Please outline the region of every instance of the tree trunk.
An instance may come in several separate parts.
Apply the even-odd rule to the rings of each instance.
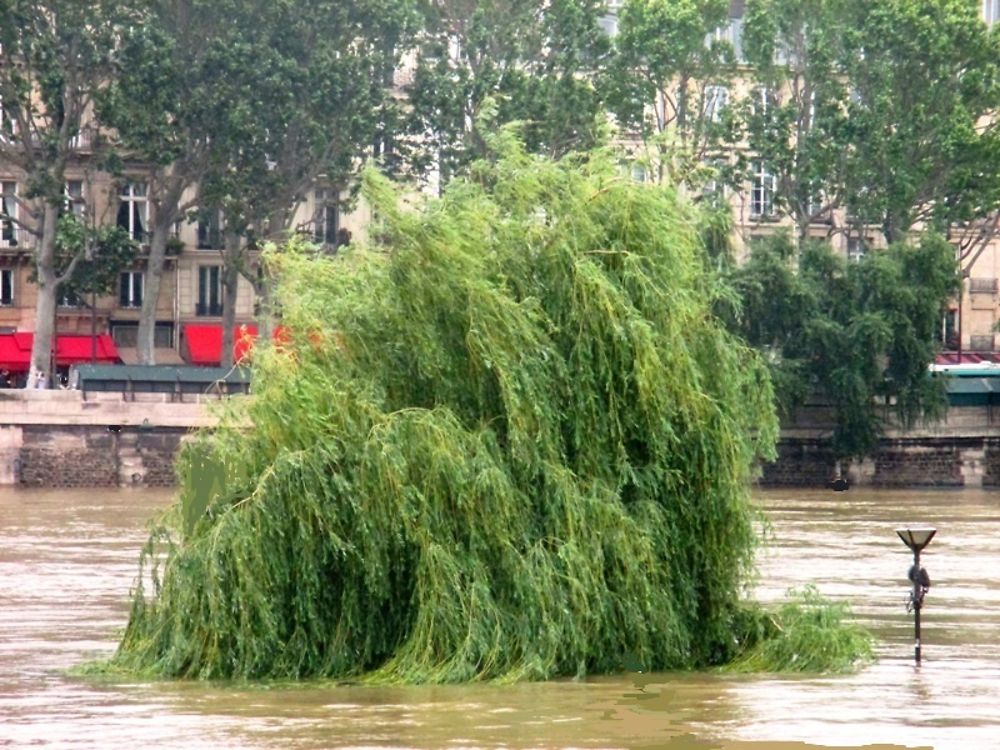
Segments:
[[[169,223],[164,225],[159,220],[153,224],[147,268],[143,280],[143,297],[137,336],[137,362],[142,365],[155,365],[155,330],[158,304],[166,252],[166,243],[169,236]]]
[[[144,280],[143,298],[137,335],[137,353],[139,365],[155,365],[155,331],[157,310],[166,256],[166,247],[172,226],[178,217],[181,198],[188,182],[181,171],[175,166],[174,171],[159,175],[161,198],[155,205],[150,242],[150,250]]]
[[[226,232],[225,239],[224,261],[221,276],[223,298],[222,333],[222,350],[220,354],[220,364],[224,367],[231,368],[234,362],[235,318],[241,249],[241,235]]]
[[[808,215],[808,206],[804,215],[800,215],[796,217],[797,231],[797,238],[798,248],[801,252],[809,238],[809,234],[810,220],[812,217]]]
[[[45,383],[51,384],[53,376],[52,351],[58,289],[57,276],[55,265],[55,249],[57,209],[53,206],[47,203],[44,207],[42,233],[36,255],[37,289],[36,318],[27,388],[37,387],[39,377],[44,378]]]

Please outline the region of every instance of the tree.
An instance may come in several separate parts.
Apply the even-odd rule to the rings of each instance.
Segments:
[[[143,23],[130,26],[121,41],[119,74],[99,96],[97,110],[101,122],[119,136],[121,147],[112,166],[120,170],[126,162],[141,165],[152,216],[147,235],[142,238],[150,246],[144,276],[144,291],[137,341],[138,362],[155,365],[155,330],[157,309],[168,244],[174,228],[197,203],[189,194],[205,172],[208,146],[225,113],[223,92],[231,91],[230,83],[217,61],[240,41],[229,21],[236,9],[225,4],[198,0],[158,0],[149,5]]]
[[[134,262],[138,249],[137,243],[125,229],[112,225],[92,227],[74,215],[65,215],[59,218],[56,243],[60,269],[65,268],[74,258],[79,258],[72,272],[60,286],[61,294],[83,300],[87,296],[108,294],[117,288],[121,271]]]
[[[290,337],[281,347],[259,351],[255,397],[185,453],[180,518],[187,518],[153,592],[138,589],[116,667],[198,678],[344,676],[402,682],[543,678],[613,671],[636,661],[645,669],[682,668],[728,661],[745,646],[741,602],[755,538],[748,482],[754,457],[769,453],[776,429],[766,371],[759,359],[711,315],[711,288],[689,207],[671,191],[625,181],[607,154],[553,161],[528,156],[503,134],[494,163],[474,165],[470,180],[452,180],[443,197],[420,210],[402,210],[385,181],[370,176],[368,195],[379,213],[385,252],[333,257],[295,251],[275,256],[282,269],[279,292]]]
[[[917,244],[898,243],[853,263],[845,263],[825,242],[808,242],[799,251],[786,234],[753,244],[749,261],[729,271],[729,280],[740,303],[724,314],[738,334],[760,351],[771,365],[777,401],[786,416],[811,399],[832,407],[835,425],[830,443],[838,459],[872,454],[890,418],[906,428],[922,418],[939,415],[944,404],[940,383],[928,377],[927,366],[935,354],[941,313],[957,286],[953,248],[941,237],[925,233]]]
[[[413,11],[407,2],[343,2],[307,0],[280,5],[262,0],[252,13],[244,9],[232,22],[241,43],[215,62],[227,84],[220,95],[225,110],[217,115],[197,200],[201,208],[220,209],[224,217],[223,268],[223,364],[231,364],[237,284],[241,275],[254,285],[266,308],[268,278],[260,276],[248,253],[264,239],[285,239],[293,224],[297,207],[317,185],[339,198],[379,135],[386,111],[391,105],[389,86],[402,41],[409,32]]]
[[[19,211],[3,216],[33,238],[37,292],[36,319],[31,361],[32,372],[51,375],[51,353],[56,307],[60,286],[72,276],[85,251],[82,246],[62,265],[57,246],[58,221],[66,200],[66,168],[80,159],[85,146],[99,150],[106,135],[89,119],[97,92],[113,78],[122,30],[137,20],[129,3],[104,1],[81,3],[70,0],[5,0],[0,3],[0,98],[3,114],[0,160],[17,168],[24,177],[25,191],[2,202],[4,206],[15,203]]]
[[[609,42],[597,21],[605,7],[601,0],[559,0],[541,5],[531,0],[444,0],[424,5],[425,17],[412,82],[406,87],[408,112],[403,124],[406,138],[395,145],[411,170],[420,177],[435,171],[440,186],[485,152],[485,128],[491,129],[512,121],[524,121],[523,134],[531,151],[558,156],[596,143],[603,115],[602,98],[593,81],[605,63]]]
[[[811,223],[831,216],[834,209],[844,206],[848,192],[847,139],[846,115],[849,82],[844,75],[842,44],[845,20],[842,0],[757,0],[748,4],[745,22],[744,51],[752,69],[752,88],[740,109],[745,124],[749,153],[742,161],[750,163],[750,179],[771,182],[756,189],[774,191],[769,200],[759,197],[760,205],[751,207],[751,213],[766,219],[769,213],[788,215],[795,224],[797,242],[807,241]]]
[[[897,241],[918,224],[942,231],[955,222],[981,219],[1000,207],[1000,125],[993,116],[1000,104],[1000,38],[982,23],[980,3],[963,0],[934,0],[926,3],[909,0],[883,0],[874,4],[853,0],[849,3],[844,37],[845,69],[853,90],[849,106],[851,195],[858,196],[856,207],[865,220],[879,226],[887,241]]]
[[[735,71],[735,51],[730,42],[717,33],[729,27],[729,0],[628,0],[619,11],[614,57],[608,67],[606,86],[610,106],[625,133],[637,133],[651,151],[659,180],[696,184],[726,176],[722,148],[733,142],[732,82]]]
[[[846,225],[828,230],[861,233],[875,226],[889,244],[900,241],[916,226],[944,233],[958,222],[973,223],[979,239],[990,238],[980,230],[994,226],[1000,199],[1000,127],[992,116],[1000,103],[1000,38],[981,21],[979,4],[965,0],[806,0],[751,0],[747,5],[745,47],[755,82],[768,98],[743,106],[750,155],[773,180],[775,210],[793,218],[799,238],[806,238],[810,222],[836,208],[845,209]]]

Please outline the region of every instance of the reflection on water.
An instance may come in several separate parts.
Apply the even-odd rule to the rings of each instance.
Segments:
[[[878,663],[855,676],[803,678],[707,675],[632,675],[538,684],[381,688],[309,686],[237,687],[221,684],[95,682],[65,675],[65,668],[110,652],[126,617],[127,596],[147,520],[170,501],[162,491],[100,491],[84,492],[0,491],[0,747],[156,748],[662,748],[881,747],[992,748],[1000,745],[1000,561],[994,547],[1000,537],[1000,495],[981,492],[765,492],[759,496],[772,524],[773,542],[760,554],[759,598],[777,600],[787,589],[814,582],[825,595],[850,599],[857,615],[879,634]],[[905,522],[928,522],[940,530],[922,559],[934,582],[924,609],[922,669],[912,665],[912,621],[904,607],[910,554],[892,530]]]

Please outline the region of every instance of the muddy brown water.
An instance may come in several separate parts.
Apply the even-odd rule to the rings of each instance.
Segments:
[[[849,599],[856,613],[878,636],[878,663],[847,677],[726,676],[718,674],[638,674],[536,684],[390,688],[205,684],[130,681],[109,683],[69,676],[68,667],[111,653],[126,617],[127,598],[148,519],[169,503],[169,494],[152,491],[0,491],[0,748],[364,748],[792,748],[821,747],[998,748],[1000,738],[1000,491],[852,491],[846,493],[799,491],[762,492],[757,495],[770,520],[773,539],[760,555],[759,598],[778,601],[788,588],[813,583],[827,596]],[[910,521],[931,523],[940,530],[922,558],[934,582],[924,608],[924,664],[917,670],[912,663],[912,619],[904,609],[910,553],[895,536],[893,527]]]

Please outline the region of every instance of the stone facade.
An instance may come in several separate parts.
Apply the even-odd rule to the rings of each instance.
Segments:
[[[875,471],[871,481],[872,485],[884,487],[961,487],[965,485],[965,477],[963,470],[965,448],[978,446],[961,445],[958,441],[951,440],[943,444],[939,441],[895,441],[884,441],[874,459]]]
[[[983,475],[982,483],[984,487],[1000,487],[1000,439],[989,439],[984,442],[983,459],[982,464],[983,470],[982,477]]]
[[[186,430],[178,428],[159,428],[151,430],[103,426],[58,426],[31,425],[21,428],[22,439],[14,464],[14,481],[19,485],[58,487],[174,486],[175,482],[174,466],[177,453]]]
[[[115,393],[82,394],[78,391],[42,391],[9,389],[0,391],[0,485],[64,487],[169,486],[175,485],[175,462],[182,442],[192,429],[214,426],[215,420],[205,405],[218,399],[201,397],[192,402],[170,403],[168,394],[142,394],[145,400],[133,401]]]
[[[916,487],[1000,487],[1000,438],[980,436],[976,437],[942,436],[931,438],[927,437],[895,438],[883,440],[876,454],[863,462],[845,463],[843,469],[851,484],[893,488]],[[764,486],[819,487],[829,485],[835,473],[835,458],[823,441],[815,438],[785,437],[779,443],[777,461],[762,465],[759,483]]]
[[[774,462],[763,464],[760,484],[767,486],[809,487],[820,487],[829,484],[834,477],[835,457],[829,448],[822,440],[803,439],[801,440],[781,440],[777,447],[778,458]]]
[[[118,469],[112,436],[105,429],[102,435],[96,428],[80,427],[55,427],[29,426],[22,429],[23,440],[17,463],[17,479],[20,484],[50,487],[110,487],[118,485]]]

